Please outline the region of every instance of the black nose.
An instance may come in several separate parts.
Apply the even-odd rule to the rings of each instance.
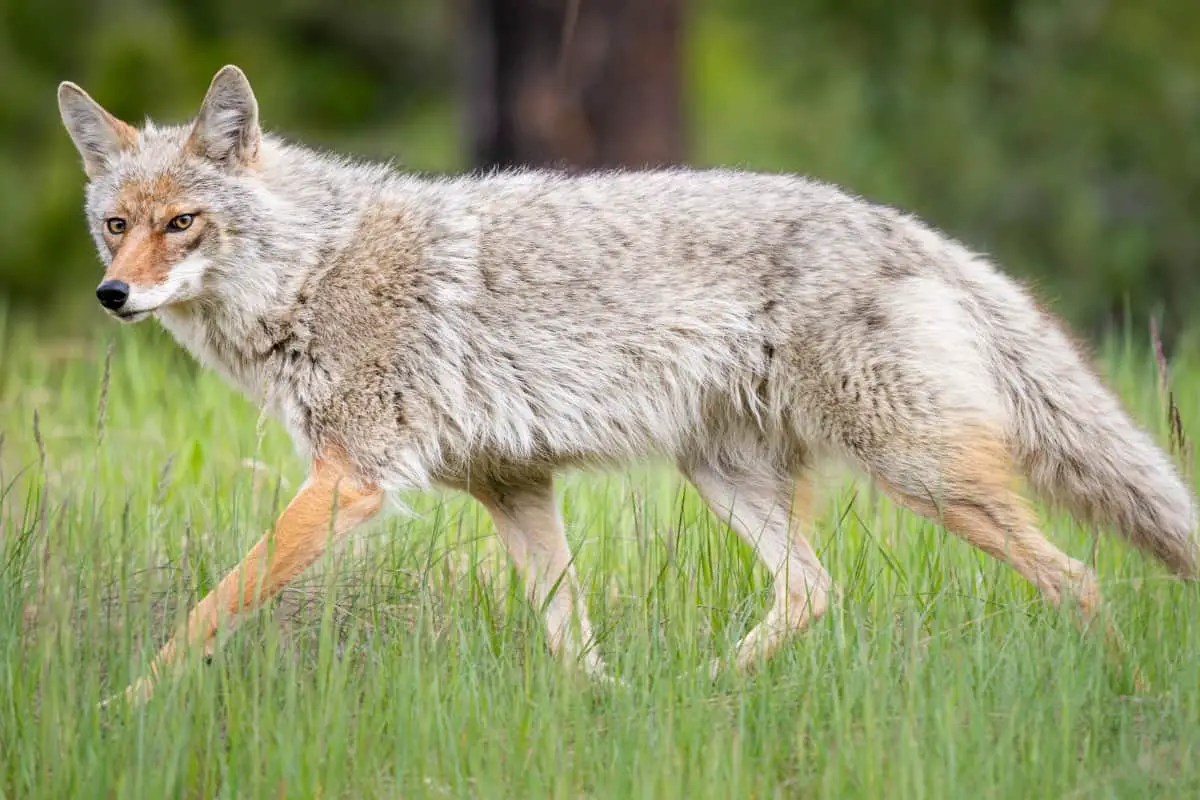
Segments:
[[[128,299],[129,287],[125,282],[116,280],[108,280],[101,283],[96,290],[96,294],[99,301],[105,308],[115,311],[121,308]]]

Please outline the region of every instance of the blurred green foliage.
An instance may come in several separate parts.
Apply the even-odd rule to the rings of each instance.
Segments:
[[[1164,314],[1168,332],[1181,330],[1200,297],[1200,16],[1186,0],[1121,3],[1093,0],[913,0],[901,7],[882,0],[690,0],[687,74],[692,162],[801,172],[839,183],[856,193],[905,208],[998,259],[1009,271],[1033,280],[1041,295],[1079,325],[1096,333],[1131,309],[1139,326],[1151,312]],[[255,83],[266,126],[317,145],[396,160],[415,169],[439,171],[466,167],[459,104],[455,3],[375,0],[289,0],[265,5],[240,0],[2,0],[0,6],[0,293],[29,306],[89,292],[98,266],[80,222],[82,174],[56,113],[54,85],[65,77],[80,83],[120,117],[182,119],[194,111],[212,73],[226,61],[242,65]]]

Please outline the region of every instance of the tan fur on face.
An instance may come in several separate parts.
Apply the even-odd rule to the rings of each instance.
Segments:
[[[123,235],[115,236],[105,231],[105,239],[114,255],[104,279],[123,281],[132,286],[154,286],[165,281],[173,265],[185,258],[202,234],[206,224],[203,214],[197,214],[189,228],[183,231],[167,231],[167,223],[178,214],[196,213],[196,209],[175,200],[179,191],[175,182],[168,176],[162,176],[154,181],[131,183],[121,189],[113,215],[126,219],[127,229]]]
[[[136,215],[147,218],[162,211],[162,207],[176,199],[180,191],[178,183],[169,175],[161,175],[152,180],[130,182],[121,187],[117,195],[118,208],[130,216]]]

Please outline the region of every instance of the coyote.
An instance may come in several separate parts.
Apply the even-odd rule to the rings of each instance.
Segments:
[[[315,152],[262,131],[252,88],[242,70],[230,65],[216,73],[195,119],[187,125],[134,127],[117,119],[71,82],[58,87],[60,112],[87,174],[86,218],[106,272],[95,293],[109,314],[130,324],[153,315],[184,347],[283,422],[312,471],[275,526],[205,599],[126,695],[143,700],[186,646],[212,651],[216,634],[268,599],[322,554],[328,542],[376,516],[389,493],[438,486],[467,492],[483,505],[545,619],[549,647],[570,663],[603,677],[552,484],[556,471],[662,458],[677,466],[710,507],[752,546],[775,580],[773,607],[736,647],[735,665],[746,668],[828,609],[833,585],[808,539],[808,485],[814,463],[832,456],[862,471],[901,503],[1018,570],[1054,605],[1071,596],[1090,615],[1101,600],[1093,573],[1045,539],[1016,483],[1022,474],[1043,495],[1097,525],[1109,525],[1187,579],[1197,576],[1197,504],[1167,455],[1130,419],[1053,318],[984,258],[912,217],[803,177],[725,170],[670,169],[574,175],[532,169],[432,179]]]

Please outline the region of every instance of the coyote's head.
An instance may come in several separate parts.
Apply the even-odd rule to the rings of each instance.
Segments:
[[[262,139],[256,101],[244,72],[229,65],[215,75],[195,121],[185,126],[135,128],[111,115],[77,85],[66,81],[59,86],[58,99],[62,119],[83,160],[88,179],[86,210],[89,226],[107,270],[96,291],[100,303],[115,317],[133,323],[164,307],[207,300],[215,292],[223,263],[240,256],[232,240],[261,204],[260,164]]]

